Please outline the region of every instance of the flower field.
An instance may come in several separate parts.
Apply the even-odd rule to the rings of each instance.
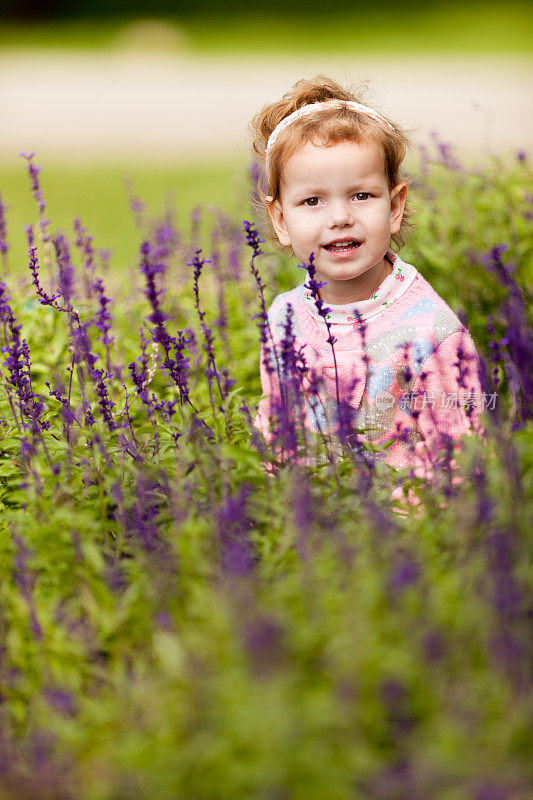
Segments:
[[[250,800],[528,800],[533,782],[533,536],[533,331],[530,314],[533,243],[531,170],[524,153],[509,161],[493,157],[482,170],[461,166],[448,146],[434,139],[411,177],[415,226],[401,257],[416,266],[468,325],[483,361],[485,389],[497,402],[483,413],[486,438],[465,437],[454,477],[445,452],[431,484],[372,458],[355,460],[351,449],[295,429],[280,410],[281,440],[267,444],[252,425],[260,395],[259,346],[269,338],[266,309],[276,294],[303,281],[303,272],[262,242],[254,224],[219,209],[196,209],[180,227],[170,211],[153,218],[139,199],[130,199],[138,234],[138,270],[116,285],[108,259],[78,217],[68,233],[54,230],[34,156],[24,158],[36,212],[26,223],[27,259],[13,264],[9,244],[9,213],[0,202],[1,314],[0,470],[0,800]],[[390,499],[403,486],[404,498]]]

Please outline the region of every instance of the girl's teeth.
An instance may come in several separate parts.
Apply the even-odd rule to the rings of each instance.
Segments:
[[[329,249],[347,249],[352,248],[357,246],[357,243],[353,241],[349,242],[343,243],[334,243],[328,246]]]

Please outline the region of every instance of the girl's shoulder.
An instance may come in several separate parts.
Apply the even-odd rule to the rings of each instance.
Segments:
[[[418,272],[409,292],[402,298],[403,302],[398,302],[395,315],[394,326],[408,326],[418,335],[425,330],[429,339],[434,339],[433,344],[437,345],[451,334],[459,331],[468,332],[457,315],[443,297],[441,297],[428,281]]]
[[[414,279],[401,296],[379,314],[368,320],[365,329],[365,351],[372,364],[372,368],[378,371],[387,367],[394,371],[395,365],[402,356],[402,352],[405,347],[415,365],[415,370],[418,374],[424,362],[429,356],[438,351],[442,352],[457,341],[458,337],[470,350],[475,348],[467,329],[445,299],[440,296],[418,270]],[[337,346],[347,350],[349,346],[357,347],[356,334],[345,337]]]

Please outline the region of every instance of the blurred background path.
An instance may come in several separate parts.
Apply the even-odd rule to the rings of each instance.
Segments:
[[[203,54],[67,52],[13,50],[0,52],[0,159],[11,162],[21,150],[37,150],[40,159],[67,162],[134,160],[160,162],[203,157],[242,156],[248,146],[246,127],[251,116],[263,104],[282,95],[296,79],[322,72],[344,81],[369,82],[369,101],[414,132],[416,142],[428,141],[428,132],[435,129],[441,138],[454,144],[464,156],[475,158],[489,153],[532,149],[533,140],[533,59],[526,54],[506,55],[461,54],[373,56],[315,56]]]
[[[249,214],[250,117],[264,104],[281,96],[297,79],[325,73],[346,84],[368,83],[367,101],[410,130],[415,143],[427,145],[432,158],[440,158],[430,131],[452,146],[452,155],[468,165],[478,165],[491,155],[504,156],[519,169],[528,169],[533,151],[533,4],[527,0],[447,0],[430,6],[425,0],[372,0],[269,0],[269,4],[226,0],[222,13],[216,0],[142,0],[3,0],[0,16],[0,201],[5,207],[12,270],[27,274],[27,245],[23,227],[36,219],[36,207],[20,152],[36,152],[35,163],[42,167],[40,179],[53,227],[71,237],[76,215],[94,236],[95,246],[112,250],[112,266],[122,275],[125,265],[138,263],[139,235],[129,204],[131,191],[145,203],[147,214],[160,214],[169,197],[174,199],[179,225],[188,225],[191,210],[201,207],[208,216],[218,206],[237,219]],[[420,161],[416,149],[406,161],[406,170],[416,173]]]

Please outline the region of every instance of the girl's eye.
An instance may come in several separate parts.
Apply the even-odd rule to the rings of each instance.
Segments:
[[[370,197],[371,197],[370,193],[366,192],[359,192],[354,195],[355,196],[357,200],[365,200]]]
[[[310,197],[305,200],[303,204],[313,207],[317,205],[319,201],[319,197]]]

